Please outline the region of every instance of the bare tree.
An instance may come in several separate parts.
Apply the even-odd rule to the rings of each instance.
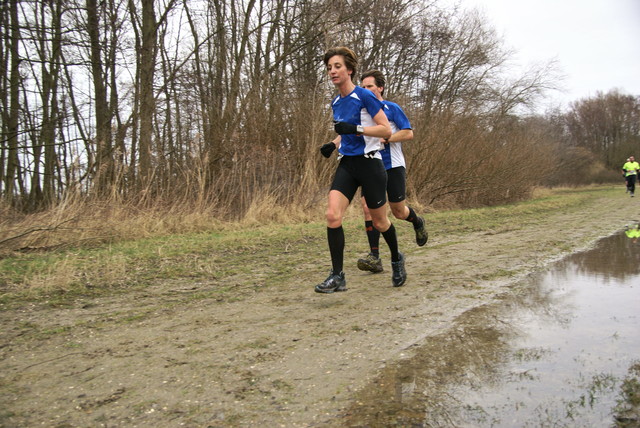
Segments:
[[[625,159],[636,152],[640,141],[640,96],[625,95],[615,89],[605,94],[600,92],[594,97],[580,100],[571,104],[570,109],[565,118],[572,144],[587,148],[600,157],[607,167],[617,169],[623,164]]]
[[[3,34],[3,54],[3,71],[2,75],[4,82],[2,86],[3,92],[3,103],[2,156],[4,173],[2,178],[4,199],[13,205],[17,202],[16,187],[16,180],[19,180],[19,171],[20,165],[18,154],[19,112],[20,105],[19,98],[20,77],[19,70],[20,59],[19,54],[19,46],[21,37],[20,30],[20,24],[18,16],[18,0],[3,1],[2,16],[3,23],[8,24],[1,27],[9,29],[9,34]]]
[[[96,129],[95,140],[96,146],[95,169],[95,191],[103,195],[112,183],[113,179],[113,150],[111,129],[112,117],[112,112],[109,106],[106,82],[107,73],[104,68],[103,53],[103,40],[105,36],[103,30],[106,26],[99,23],[104,22],[100,17],[105,15],[99,9],[97,0],[86,0],[86,12],[87,16],[86,29],[90,46],[90,53],[89,62],[91,66],[91,70],[95,108],[95,117]],[[101,9],[105,6],[107,2],[101,2]]]
[[[401,102],[413,122],[417,137],[408,147],[410,163],[429,173],[411,173],[408,186],[425,201],[473,192],[475,199],[494,197],[486,186],[502,186],[500,178],[509,176],[501,161],[519,151],[539,156],[532,147],[538,138],[525,139],[518,108],[535,103],[538,96],[551,87],[546,68],[534,69],[510,80],[503,77],[506,53],[494,31],[476,14],[440,9],[436,3],[407,0],[384,0],[374,3],[340,0],[67,0],[21,2],[3,0],[1,65],[2,143],[0,154],[3,197],[23,201],[55,201],[69,188],[101,198],[117,194],[137,203],[148,203],[167,195],[166,200],[204,201],[239,216],[258,200],[269,196],[300,201],[317,198],[333,168],[318,156],[318,147],[333,135],[328,102],[334,91],[321,64],[322,53],[331,45],[353,46],[361,58],[359,71],[378,67],[388,76],[386,95]],[[452,177],[450,165],[461,151],[474,153],[463,167],[482,172]],[[514,194],[513,185],[499,194]]]
[[[141,42],[138,60],[139,78],[138,82],[140,103],[138,115],[140,124],[139,135],[139,176],[140,184],[144,187],[148,185],[152,175],[151,152],[152,148],[153,122],[155,107],[154,87],[155,67],[155,62],[157,51],[157,26],[154,0],[141,0]]]

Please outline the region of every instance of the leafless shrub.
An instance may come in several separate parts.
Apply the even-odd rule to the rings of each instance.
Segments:
[[[322,158],[317,148],[334,136],[328,103],[333,91],[320,62],[323,50],[334,43],[353,46],[360,52],[362,68],[379,68],[387,74],[388,92],[405,107],[414,127],[416,139],[405,145],[408,162],[408,192],[411,203],[425,209],[489,205],[525,199],[537,183],[556,184],[605,179],[607,174],[587,152],[576,149],[576,138],[595,144],[590,132],[611,122],[584,123],[597,116],[589,105],[577,105],[575,115],[537,125],[515,114],[554,87],[552,63],[510,80],[503,77],[509,54],[480,14],[441,9],[437,3],[412,0],[385,0],[372,6],[367,2],[277,0],[272,2],[168,2],[162,5],[146,0],[117,0],[74,2],[16,2],[21,11],[0,8],[1,28],[8,28],[2,53],[8,66],[1,71],[2,138],[0,146],[0,247],[23,251],[112,241],[180,231],[195,231],[229,222],[296,221],[320,217],[336,162]],[[634,101],[626,98],[606,104],[618,119]],[[613,158],[637,143],[631,124]],[[591,178],[572,173],[577,165]],[[92,82],[86,89],[78,83]]]

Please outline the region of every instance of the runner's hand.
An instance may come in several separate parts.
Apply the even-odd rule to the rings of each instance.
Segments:
[[[345,134],[358,134],[358,126],[347,122],[334,121],[334,128],[335,132],[342,135]]]
[[[326,158],[329,158],[334,150],[336,149],[336,144],[332,142],[330,142],[321,146],[320,151],[322,155]]]

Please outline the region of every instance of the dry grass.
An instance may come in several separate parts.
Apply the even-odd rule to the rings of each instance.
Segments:
[[[101,205],[94,203],[67,205],[67,217],[56,211],[37,214],[37,225],[47,224],[54,218],[63,225],[56,227],[35,227],[34,218],[25,217],[14,220],[11,231],[22,227],[33,232],[7,242],[22,246],[12,249],[7,245],[0,260],[0,303],[23,298],[30,299],[45,295],[52,301],[68,301],[78,294],[100,293],[146,285],[169,278],[202,278],[211,280],[251,274],[260,263],[257,254],[272,254],[275,259],[289,248],[296,247],[295,256],[302,260],[318,257],[318,248],[325,248],[324,203],[309,211],[288,209],[270,197],[255,203],[242,221],[223,222],[210,215],[210,211],[170,207],[142,210],[129,206]],[[430,231],[440,236],[468,230],[500,229],[510,222],[520,222],[522,216],[546,215],[548,211],[570,206],[578,206],[592,192],[600,192],[599,186],[582,189],[535,189],[536,199],[526,203],[487,208],[428,213]],[[364,246],[366,238],[362,230],[362,214],[359,204],[352,203],[345,215],[346,229]],[[277,263],[276,269],[289,270],[291,263]]]
[[[68,198],[49,210],[28,214],[21,213],[0,204],[0,259],[18,253],[42,252],[59,249],[80,248],[89,248],[112,243],[179,234],[240,229],[272,224],[293,224],[323,221],[326,202],[326,189],[320,189],[313,193],[305,193],[306,201],[301,195],[282,196],[274,192],[254,197],[241,218],[231,219],[220,213],[219,206],[212,204],[159,201],[142,207],[136,204],[119,201],[101,201],[78,198]],[[437,205],[431,205],[411,194],[407,201],[418,213],[425,214],[484,205],[479,198],[480,192],[476,191],[465,205],[457,198],[442,198]],[[354,201],[346,214],[347,218],[358,220],[361,216],[359,203]],[[534,196],[539,197],[544,188],[535,188]],[[526,197],[532,197],[529,190]]]
[[[2,219],[0,223],[0,258],[14,252],[28,252],[77,247],[87,247],[126,240],[133,240],[179,233],[192,233],[273,223],[279,224],[305,222],[321,218],[324,208],[321,204],[312,210],[300,204],[285,205],[274,195],[268,195],[253,200],[245,214],[240,220],[227,220],[221,217],[215,205],[192,204],[159,202],[153,205],[142,208],[131,203],[74,199],[65,201],[49,210],[26,215],[2,206]]]
[[[154,207],[143,210],[129,205],[95,201],[82,201],[77,199],[71,202],[67,201],[49,210],[29,215],[18,215],[3,218],[0,234],[0,242],[3,250],[22,251],[44,250],[65,247],[79,247],[116,241],[122,239],[135,239],[183,231],[192,231],[210,228],[215,219],[206,212],[181,210],[177,207]]]

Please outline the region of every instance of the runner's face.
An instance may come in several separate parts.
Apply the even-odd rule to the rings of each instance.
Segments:
[[[346,67],[343,55],[335,55],[329,59],[327,65],[327,69],[329,77],[334,85],[339,86],[344,83],[351,80],[351,71]]]
[[[381,88],[377,86],[376,87],[375,78],[371,76],[364,78],[361,82],[361,86],[372,91],[377,98],[381,98]]]

